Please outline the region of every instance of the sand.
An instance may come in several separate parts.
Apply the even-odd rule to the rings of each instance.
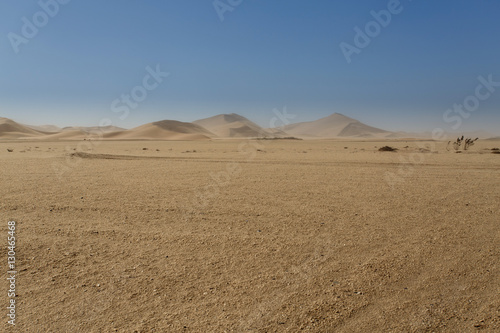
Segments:
[[[446,151],[446,142],[428,148],[421,141],[286,141],[207,140],[203,141],[114,141],[0,142],[0,161],[2,176],[0,214],[5,235],[0,257],[7,261],[7,221],[12,218],[18,222],[17,332],[457,332],[500,331],[500,243],[499,222],[500,154],[492,154],[491,148],[500,147],[500,141],[478,141],[471,151],[458,154]],[[8,288],[6,279],[1,279],[0,288],[5,310]],[[378,148],[389,145],[400,149],[396,152],[378,152]],[[5,316],[2,330],[8,331]]]
[[[104,126],[82,127],[76,126],[60,128],[52,125],[34,126],[21,124],[6,118],[0,118],[0,141],[20,139],[53,141],[58,140],[68,141],[95,140],[135,140],[196,141],[212,139],[278,138],[325,139],[400,139],[410,138],[427,139],[434,137],[431,132],[413,133],[387,131],[367,125],[357,120],[338,113],[314,121],[294,123],[285,126],[265,129],[248,119],[240,115],[234,113],[230,114],[222,114],[192,122],[184,122],[173,120],[164,120],[146,124],[130,129],[125,129],[115,126]],[[444,133],[450,138],[463,135],[473,138],[478,137],[482,140],[492,138],[492,134],[482,131],[460,133]],[[495,136],[494,140],[499,140]]]
[[[39,132],[53,133],[57,133],[62,131],[63,129],[57,126],[53,125],[42,125],[38,126],[32,125],[20,124],[22,125],[29,128],[33,129]]]
[[[116,132],[125,131],[126,129],[115,126],[91,126],[87,127],[71,126],[70,127],[66,127],[60,130],[63,131],[73,131],[78,130],[83,131],[87,133],[92,133],[96,132],[109,133]]]
[[[127,130],[115,126],[93,127],[66,127],[58,132],[41,132],[33,129],[33,126],[23,125],[6,118],[0,118],[0,141],[6,141],[20,139],[47,141],[61,141],[104,140],[170,140],[174,141],[181,140],[189,140],[193,141],[206,140],[216,136],[216,135],[196,124],[170,120],[165,120],[146,124]],[[45,125],[44,128],[50,128],[50,125]]]
[[[254,138],[268,136],[272,135],[255,123],[244,117],[234,113],[231,114],[223,114],[195,121],[192,123],[202,126],[219,137],[224,138],[239,138],[243,137],[250,138]]]
[[[209,139],[215,135],[204,128],[195,124],[170,120],[165,120],[147,124],[128,130],[120,132],[107,133],[102,136],[106,139],[124,139],[132,140],[136,139],[145,140],[204,140]]]
[[[12,120],[7,118],[0,118],[0,139],[15,139],[25,137],[29,137],[45,135],[46,133],[38,131],[23,125],[19,124]]]
[[[338,113],[335,113],[331,115],[314,121],[296,123],[288,125],[283,128],[284,131],[292,135],[299,137],[327,138],[346,137],[383,137],[396,134],[387,131],[366,125],[357,120]]]

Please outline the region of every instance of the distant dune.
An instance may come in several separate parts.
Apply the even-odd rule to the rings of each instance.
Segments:
[[[279,138],[289,137],[292,136],[279,128],[267,128],[264,130],[272,136],[272,137]]]
[[[258,125],[246,118],[237,114],[233,113],[231,114],[223,114],[195,121],[192,123],[202,126],[219,137],[224,138],[247,137],[251,137],[274,136]]]
[[[114,126],[106,126],[104,127],[94,126],[92,127],[66,127],[61,130],[64,131],[81,131],[89,133],[94,133],[98,132],[103,133],[108,133],[125,131],[126,129]]]
[[[98,127],[80,127],[76,126],[60,128],[52,125],[37,126],[21,124],[9,119],[0,117],[0,139],[71,140],[98,139],[121,140],[204,140],[215,138],[280,138],[293,137],[307,139],[338,138],[411,139],[432,139],[432,132],[422,132],[418,133],[398,131],[391,132],[364,124],[357,120],[338,113],[313,121],[297,123],[278,128],[269,128],[265,129],[248,119],[240,115],[234,113],[230,114],[222,114],[208,118],[198,120],[191,123],[172,120],[165,120],[147,124],[128,130],[116,126]],[[492,134],[484,131],[471,131],[458,133],[444,132],[442,140],[453,140],[460,136],[492,140],[500,140]]]
[[[314,121],[291,124],[284,127],[284,131],[292,135],[301,137],[322,138],[349,137],[383,137],[391,134],[391,132],[366,125],[357,120],[338,113],[335,113],[327,117]]]
[[[56,126],[52,125],[42,125],[38,126],[22,124],[22,125],[37,131],[51,133],[57,133],[62,131],[62,129]]]
[[[48,134],[47,133],[39,131],[33,129],[15,122],[15,121],[5,118],[0,118],[0,138],[9,139],[13,139],[29,137],[34,137],[44,135]]]
[[[132,129],[119,132],[108,133],[103,136],[107,139],[126,140],[207,140],[215,136],[214,134],[202,127],[196,124],[176,121],[172,120],[165,120],[163,121],[155,122],[143,125]]]
[[[446,134],[449,139],[449,140],[453,140],[457,138],[457,137],[461,137],[462,135],[466,137],[474,138],[478,137],[480,139],[486,139],[490,138],[494,135],[486,131],[480,130],[477,131],[456,132],[446,132]]]
[[[120,128],[112,126],[102,127],[95,126],[97,127],[65,127],[60,131],[56,133],[47,133],[43,136],[37,137],[37,139],[46,140],[73,140],[96,139],[104,139],[106,134],[111,133],[124,131],[125,130]]]
[[[83,140],[91,137],[88,132],[86,132],[82,130],[68,130],[57,133],[50,133],[47,135],[41,136],[36,138],[36,139],[45,140]]]
[[[103,127],[66,127],[57,132],[45,131],[39,131],[32,128],[45,128],[48,130],[53,130],[57,127],[48,125],[44,126],[28,126],[19,124],[12,120],[5,118],[0,118],[0,139],[18,139],[27,138],[41,140],[75,140],[94,139],[129,140],[208,140],[217,135],[196,124],[169,120],[160,121],[147,124],[128,130],[113,126]]]

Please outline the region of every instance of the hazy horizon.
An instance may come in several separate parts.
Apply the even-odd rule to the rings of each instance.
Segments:
[[[449,1],[434,3],[415,1],[387,1],[343,3],[292,1],[273,3],[262,1],[235,1],[236,5],[215,8],[213,1],[123,3],[118,1],[34,1],[0,3],[0,29],[4,35],[0,48],[3,59],[0,78],[0,115],[29,125],[96,126],[101,119],[110,119],[115,127],[132,128],[146,123],[167,119],[189,122],[222,113],[237,113],[267,128],[274,115],[273,110],[286,108],[288,113],[297,116],[291,122],[312,121],[338,112],[369,125],[391,131],[422,132],[440,128],[454,132],[484,130],[500,136],[500,90],[497,85],[500,80],[500,46],[489,38],[498,31],[497,16],[500,4],[491,2]],[[474,99],[481,78],[494,84],[479,90],[481,98]],[[468,102],[473,111],[460,111],[453,107]],[[129,100],[134,92],[137,99]]]
[[[72,124],[60,126],[53,123],[43,123],[37,124],[26,122],[22,122],[12,118],[4,117],[5,118],[10,119],[24,125],[33,126],[55,126],[61,129],[75,127],[92,127],[96,126],[99,127],[99,122],[92,124]],[[496,137],[500,132],[494,133],[496,132],[487,131],[483,129],[475,129],[463,131],[446,130],[444,131],[451,134],[472,133],[485,132],[485,133]],[[275,129],[284,126],[278,119],[280,119],[273,113],[274,120],[267,124],[263,124],[256,122],[255,123],[263,128],[271,128],[270,125],[276,123]],[[110,126],[120,127],[126,130],[132,129],[142,125],[166,120],[183,121],[176,119],[158,119],[146,123],[142,123],[132,127],[122,127],[112,123]],[[335,112],[319,119],[312,119],[300,121],[295,121],[296,118],[290,119],[288,125],[303,122],[316,121],[334,114],[341,114],[347,117],[353,118],[339,112]],[[435,129],[440,127],[419,131],[409,131],[406,133],[413,133],[417,134],[430,133]],[[381,127],[380,129],[387,130],[391,132],[406,132],[401,130],[393,130]],[[205,118],[201,118],[184,122],[192,123],[198,120],[206,119]],[[241,114],[236,114],[246,118],[251,121],[253,121],[252,117],[248,117]],[[355,119],[362,123],[371,126],[371,124]],[[208,118],[224,114],[217,114],[207,117]],[[296,116],[289,113],[288,114],[292,116]],[[0,119],[4,116],[0,115]],[[102,119],[108,119],[107,117]],[[283,110],[276,110],[279,111]]]

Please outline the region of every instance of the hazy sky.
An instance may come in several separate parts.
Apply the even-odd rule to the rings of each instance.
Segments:
[[[0,115],[29,124],[82,125],[97,125],[101,119],[108,118],[117,126],[129,128],[156,120],[170,119],[189,121],[221,113],[239,113],[267,127],[274,115],[273,110],[287,108],[288,113],[296,115],[295,121],[312,120],[339,112],[374,126],[390,130],[431,130],[436,127],[461,130],[485,129],[500,135],[500,2],[495,0],[392,1],[274,0],[216,0],[178,0],[58,0],[1,0],[0,5]],[[447,118],[455,117],[453,122],[443,120],[443,114],[454,105],[466,102],[470,111],[448,111]],[[498,83],[480,87],[479,76]],[[151,76],[158,66],[161,73]]]

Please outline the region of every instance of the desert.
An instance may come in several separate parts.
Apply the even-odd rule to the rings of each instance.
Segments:
[[[0,257],[0,333],[421,333],[500,332],[500,59],[499,26],[500,1],[303,1],[210,0],[206,1],[33,0],[0,2]]]
[[[2,214],[17,222],[18,246],[18,283],[17,312],[23,319],[15,327],[23,332],[58,331],[103,332],[287,332],[438,331],[461,332],[481,330],[492,332],[500,329],[498,288],[500,156],[493,149],[500,147],[500,140],[480,140],[461,155],[447,149],[447,143],[421,139],[353,138],[290,140],[266,140],[242,137],[218,139],[197,136],[210,131],[173,122],[147,126],[102,140],[82,141],[81,134],[54,139],[54,134],[37,135],[6,119],[0,154],[2,169]],[[171,140],[131,140],[126,138],[153,138],[160,133]],[[393,152],[378,151],[386,145],[398,149]],[[0,288],[7,289],[7,280],[2,280]],[[2,257],[8,253],[2,246]]]

